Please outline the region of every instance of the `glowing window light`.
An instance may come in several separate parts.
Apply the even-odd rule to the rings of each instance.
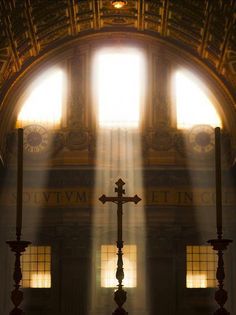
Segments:
[[[176,73],[175,82],[176,97],[177,117],[177,126],[179,129],[190,128],[196,125],[201,124],[205,124],[209,125],[213,127],[222,127],[222,123],[220,118],[214,106],[200,87],[184,73],[180,71]]]
[[[51,274],[48,272],[40,273],[40,272],[38,273],[33,273],[31,274],[30,283],[30,287],[33,288],[50,288],[51,286]]]
[[[211,246],[187,246],[186,249],[187,253],[186,270],[187,271],[186,276],[186,288],[200,288],[217,287],[216,275],[217,261],[217,256]]]
[[[102,245],[101,248],[101,287],[111,287],[115,288],[117,286],[118,282],[115,276],[117,267],[117,250],[116,246],[112,245]],[[123,254],[124,272],[125,276],[123,282],[124,287],[136,287],[137,277],[137,258],[136,245],[125,245],[123,248]]]
[[[98,54],[97,65],[96,83],[98,99],[98,114],[100,127],[119,127],[138,128],[140,117],[140,109],[142,85],[142,58],[140,53],[128,50],[125,52],[102,52]]]
[[[37,80],[37,85],[33,89],[24,103],[18,116],[17,123],[17,127],[22,127],[30,124],[35,123],[46,125],[54,127],[60,124],[62,113],[63,90],[64,80],[64,75],[62,70],[58,69],[51,72]]]
[[[22,279],[21,283],[22,287],[27,288],[51,288],[51,246],[29,246],[26,250],[21,257]]]
[[[207,288],[207,278],[206,274],[195,274],[197,275],[188,274],[187,277],[187,288]]]

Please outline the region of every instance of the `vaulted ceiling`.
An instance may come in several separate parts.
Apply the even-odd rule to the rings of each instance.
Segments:
[[[129,0],[127,5],[121,9],[114,9],[109,0],[0,0],[0,87],[8,83],[21,69],[26,67],[39,56],[63,43],[68,42],[77,37],[96,32],[118,30],[142,33],[152,35],[177,45],[188,51],[202,60],[225,80],[229,87],[236,87],[236,0]]]

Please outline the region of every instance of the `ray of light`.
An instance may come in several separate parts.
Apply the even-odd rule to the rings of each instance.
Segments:
[[[114,196],[115,182],[120,178],[126,183],[124,187],[127,196],[132,196],[138,194],[143,200],[137,205],[129,203],[124,205],[123,218],[123,237],[125,246],[135,246],[136,250],[135,255],[137,273],[132,274],[128,267],[135,262],[129,260],[129,256],[128,252],[124,252],[124,273],[127,274],[125,290],[128,290],[128,299],[125,307],[134,313],[143,310],[146,315],[145,280],[145,239],[144,197],[142,179],[142,166],[140,132],[139,128],[140,122],[141,92],[135,88],[140,80],[140,90],[144,89],[142,78],[124,79],[125,85],[124,94],[119,97],[121,79],[125,77],[126,73],[124,68],[120,69],[119,63],[115,61],[117,54],[107,56],[107,54],[102,57],[102,67],[109,76],[104,82],[96,81],[98,85],[97,92],[109,84],[109,93],[106,97],[102,94],[100,97],[99,128],[97,134],[96,181],[94,195],[93,230],[93,279],[96,279],[96,285],[93,281],[91,304],[91,314],[94,314],[98,309],[102,298],[107,308],[102,312],[110,313],[115,310],[115,305],[112,301],[113,297],[113,291],[118,283],[115,277],[114,263],[117,259],[116,253],[106,261],[105,265],[110,270],[104,270],[104,266],[101,266],[101,246],[116,246],[117,234],[117,222],[116,205],[107,203],[103,205],[97,200],[101,195]],[[138,61],[137,56],[128,54],[117,59],[123,60],[127,73],[127,78],[130,71],[134,72],[136,76],[140,75],[136,68],[141,61]],[[133,68],[128,67],[134,60]],[[101,107],[105,104],[109,109]],[[105,60],[109,63],[104,67]],[[105,289],[103,286],[114,287]],[[115,82],[115,86],[109,83]],[[95,267],[99,264],[99,268]]]

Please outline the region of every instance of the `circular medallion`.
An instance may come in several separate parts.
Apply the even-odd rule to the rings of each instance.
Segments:
[[[36,154],[43,153],[47,151],[49,147],[49,138],[48,131],[43,127],[39,125],[29,125],[24,128],[24,150],[28,153],[32,154]]]
[[[197,125],[192,128],[189,134],[188,140],[192,150],[196,153],[201,153],[205,154],[209,153],[213,150],[214,146],[214,130],[211,126],[207,125]]]
[[[88,144],[88,134],[87,132],[83,130],[78,130],[80,131],[70,131],[67,136],[67,145],[69,149],[74,150],[81,150],[87,148]]]
[[[152,147],[156,150],[162,151],[166,151],[170,149],[173,145],[173,137],[171,133],[167,130],[163,129],[165,130],[161,130],[157,131],[153,134],[152,141]]]

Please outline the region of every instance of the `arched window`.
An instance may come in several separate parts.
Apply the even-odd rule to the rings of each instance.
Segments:
[[[35,81],[31,90],[23,103],[22,107],[19,113],[17,121],[17,127],[23,127],[30,124],[35,123],[45,125],[52,128],[56,127],[60,124],[61,120],[62,112],[63,94],[64,82],[64,72],[60,69],[53,69],[55,70],[48,71],[42,75]]]
[[[130,128],[137,128],[140,124],[140,115],[141,99],[143,91],[143,66],[143,57],[141,53],[134,49],[125,48],[121,49],[105,49],[99,52],[97,55],[95,66],[95,88],[97,97],[98,109],[98,120],[100,128],[117,128],[121,127]]]
[[[215,108],[213,104],[209,98],[197,82],[197,80],[195,80],[183,71],[178,71],[175,75],[175,94],[176,102],[177,124],[177,129],[184,129],[193,127],[194,125],[203,124],[209,125],[213,127],[217,126],[222,127],[222,123],[220,117]]]

